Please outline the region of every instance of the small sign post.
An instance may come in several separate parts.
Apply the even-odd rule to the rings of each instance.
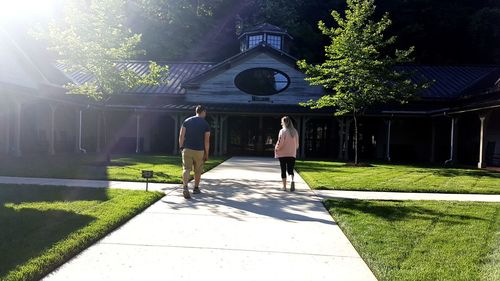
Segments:
[[[151,170],[144,170],[140,171],[142,172],[142,178],[145,178],[146,180],[146,191],[148,191],[148,183],[149,179],[153,177],[153,171]]]

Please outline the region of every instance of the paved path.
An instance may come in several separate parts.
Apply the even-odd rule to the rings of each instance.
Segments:
[[[138,182],[116,181],[94,180],[57,179],[51,178],[42,178],[20,177],[12,177],[0,176],[0,183],[7,184],[20,184],[60,186],[80,187],[99,188],[131,189],[132,190],[146,190],[146,183]],[[167,192],[175,189],[179,187],[179,184],[150,183],[148,185],[148,190],[163,191]]]
[[[279,190],[280,186],[278,162],[269,158],[232,158],[204,175],[202,185],[203,193],[188,201],[183,198],[178,184],[149,184],[149,190],[165,191],[165,197],[121,227],[48,276],[43,280],[151,280],[155,279],[178,280],[212,279],[223,280],[267,280],[271,279],[288,280],[376,280],[373,275],[319,201],[326,198],[344,198],[390,200],[446,200],[500,202],[500,195],[379,192],[323,190],[311,191],[297,174],[297,192],[291,193]],[[55,179],[38,178],[0,177],[0,183],[77,186],[101,188],[145,189],[145,183],[113,181]]]
[[[280,191],[279,166],[276,160],[263,158],[232,158],[203,175],[202,193],[187,201],[182,196],[180,189],[168,191],[165,197],[121,227],[49,275],[44,280],[240,280],[366,280],[377,280],[325,209],[321,202],[299,177],[296,185],[297,193]]]
[[[342,198],[368,200],[438,200],[461,201],[492,202],[500,202],[500,195],[476,194],[429,193],[412,192],[391,192],[369,191],[324,190],[315,190],[311,192],[308,187],[302,190],[297,190],[298,194],[315,196],[321,199],[334,198]],[[139,182],[115,181],[93,180],[83,180],[65,179],[43,178],[17,177],[12,177],[0,176],[0,184],[20,184],[41,185],[64,186],[99,188],[109,188],[139,190],[145,190],[147,183]],[[167,194],[179,188],[179,184],[149,183],[148,190],[163,191]],[[259,158],[253,158],[262,161],[272,161],[271,159]],[[303,180],[298,175],[299,184],[304,184]],[[274,177],[271,181],[276,181]],[[206,174],[211,174],[211,171]]]

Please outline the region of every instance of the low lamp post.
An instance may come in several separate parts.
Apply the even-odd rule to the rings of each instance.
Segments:
[[[146,191],[148,191],[148,182],[151,177],[152,179],[154,174],[152,170],[143,170],[141,171],[142,173],[142,178],[145,178],[146,180]]]

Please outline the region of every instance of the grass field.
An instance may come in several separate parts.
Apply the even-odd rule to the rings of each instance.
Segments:
[[[47,187],[21,185],[0,185],[0,280],[8,281],[31,280],[38,280],[42,277],[128,220],[162,197],[163,193],[151,192],[122,190],[82,188]]]
[[[482,280],[489,281],[500,280],[500,203],[479,203],[415,201],[380,201],[338,200],[325,200],[325,205],[340,227],[380,281],[389,280],[452,280],[457,281]]]
[[[500,173],[474,169],[427,167],[422,167],[406,165],[399,165],[377,164],[370,167],[359,167],[347,166],[341,162],[311,161],[297,161],[296,169],[312,189],[320,189],[357,190],[382,191],[421,192],[464,193],[475,193],[500,194]]]
[[[151,182],[174,183],[181,183],[182,165],[181,156],[142,155],[114,156],[109,164],[102,161],[98,161],[94,155],[58,155],[56,156],[35,156],[16,158],[8,158],[0,159],[0,176],[11,176],[32,177],[55,178],[84,179],[105,180],[132,181],[146,181],[141,176],[141,170],[153,170],[155,175]],[[227,158],[219,157],[214,157],[209,159],[205,164],[205,171],[209,170],[224,161]]]

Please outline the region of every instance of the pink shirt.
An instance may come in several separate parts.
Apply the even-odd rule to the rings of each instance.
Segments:
[[[275,147],[275,158],[284,157],[292,157],[296,158],[297,148],[298,150],[299,145],[298,134],[294,137],[291,136],[290,132],[284,129],[281,129],[278,136],[278,140]]]

